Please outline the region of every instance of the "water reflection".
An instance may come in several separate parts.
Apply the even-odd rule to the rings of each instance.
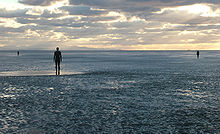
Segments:
[[[188,96],[192,98],[197,98],[202,99],[200,98],[205,98],[213,96],[213,95],[208,92],[200,90],[201,89],[195,89],[187,90],[181,89],[177,89],[176,95],[184,96]]]
[[[0,72],[0,76],[41,76],[54,75],[54,71],[9,71],[5,72]],[[68,75],[79,74],[83,74],[82,72],[66,71],[62,71],[62,74],[60,75]]]
[[[2,94],[1,93],[0,98],[15,98],[15,95]]]

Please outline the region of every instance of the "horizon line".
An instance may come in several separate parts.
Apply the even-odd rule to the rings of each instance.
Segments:
[[[220,51],[220,49],[192,49],[188,50],[182,49],[158,49],[142,50],[141,49],[139,50],[140,49],[136,50],[134,50],[136,49],[132,50],[128,49],[130,50],[122,49],[124,50],[116,49],[84,49],[86,50],[82,49],[71,49],[73,50],[65,49],[60,49],[60,51]],[[49,49],[22,49],[18,50],[12,49],[3,49],[5,50],[0,50],[1,51],[57,51],[54,49],[55,50]]]

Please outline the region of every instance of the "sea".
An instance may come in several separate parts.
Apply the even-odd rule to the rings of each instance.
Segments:
[[[0,133],[3,134],[128,134],[191,134],[220,133],[220,51],[200,51],[200,56],[198,59],[195,51],[118,51],[96,50],[62,51],[61,73],[60,77],[55,75],[55,67],[53,59],[53,55],[54,51],[38,50],[21,50],[18,57],[17,51],[6,51],[0,50]]]

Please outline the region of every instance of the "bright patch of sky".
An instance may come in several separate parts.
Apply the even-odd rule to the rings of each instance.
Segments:
[[[0,3],[9,4],[18,4],[18,0],[1,0]]]
[[[25,6],[19,3],[18,0],[0,0],[0,8],[5,8],[9,10],[12,10],[20,8],[24,8]]]

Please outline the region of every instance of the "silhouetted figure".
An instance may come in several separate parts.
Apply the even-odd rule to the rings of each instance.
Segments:
[[[197,58],[199,58],[199,54],[200,56],[199,51],[196,52]]]
[[[19,56],[19,51],[17,51],[17,55]]]
[[[54,53],[54,58],[56,71],[56,75],[60,75],[60,63],[62,60],[62,56],[60,50],[59,52],[59,47],[57,47],[55,52]]]

